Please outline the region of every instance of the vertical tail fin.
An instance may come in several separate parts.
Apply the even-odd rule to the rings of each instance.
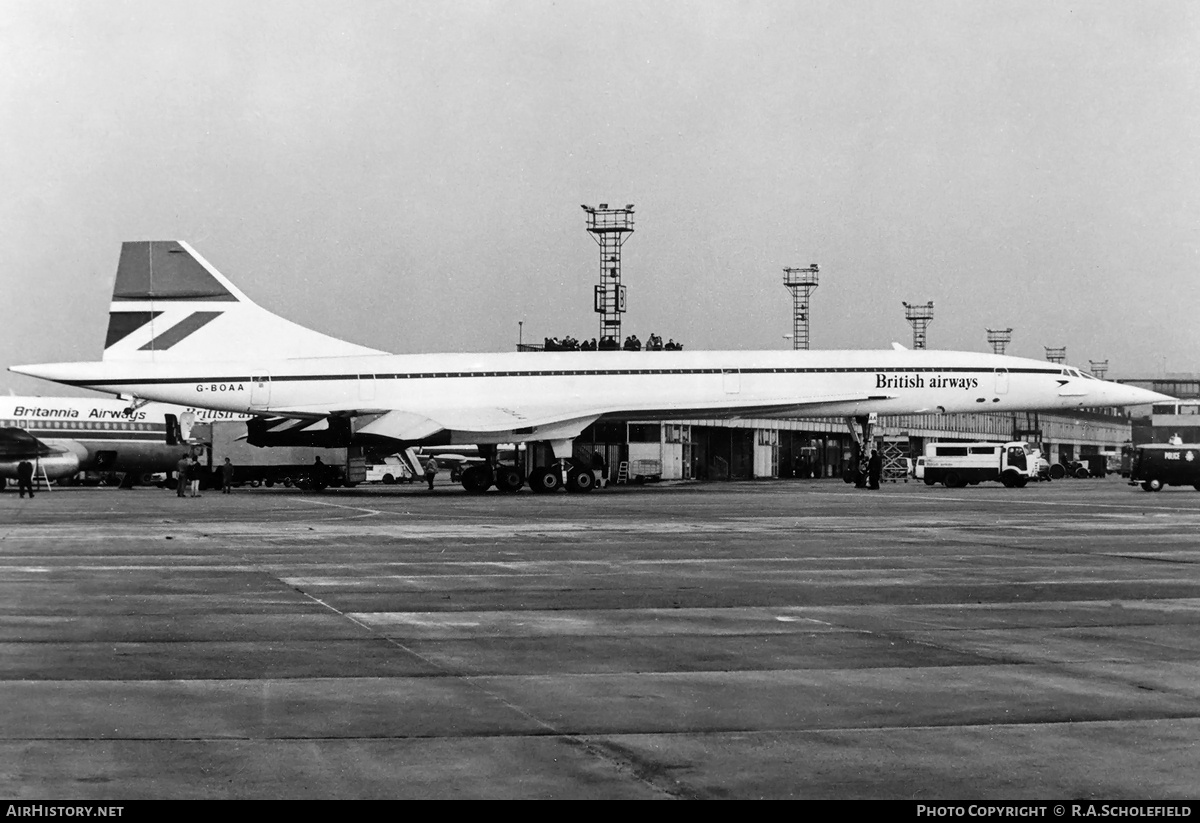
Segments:
[[[273,359],[378,354],[383,352],[336,339],[293,323],[258,306],[183,241],[136,241],[123,243],[111,304],[103,360],[153,362],[198,360]]]

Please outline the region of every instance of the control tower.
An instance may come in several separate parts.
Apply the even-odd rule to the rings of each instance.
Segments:
[[[811,293],[818,286],[818,264],[812,263],[808,268],[784,268],[784,285],[793,295],[793,327],[792,338],[794,350],[806,350],[810,349],[809,310]]]
[[[606,346],[606,338],[610,338],[618,349],[621,345],[621,316],[626,310],[626,293],[621,281],[621,247],[633,229],[633,205],[629,204],[622,208],[609,208],[608,203],[601,203],[598,207],[582,206],[587,215],[587,231],[593,236],[600,248],[600,283],[594,287],[594,311],[601,315],[599,337],[600,348],[613,348],[611,341]]]
[[[926,349],[926,331],[928,324],[932,322],[933,316],[934,303],[931,301],[924,305],[913,305],[903,302],[906,312],[906,318],[913,327],[914,333],[913,349]]]

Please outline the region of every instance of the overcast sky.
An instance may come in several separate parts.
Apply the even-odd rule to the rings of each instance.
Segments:
[[[4,304],[0,369],[12,364],[99,359],[120,243],[132,239],[184,239],[259,303],[285,317],[366,345],[396,352],[513,350],[523,320],[525,338],[598,335],[591,295],[600,260],[579,204],[636,204],[636,230],[624,246],[625,334],[673,336],[689,349],[790,349],[791,299],[782,282],[784,266],[821,266],[811,325],[812,348],[883,348],[913,339],[901,302],[936,303],[928,347],[988,351],[985,328],[1014,328],[1008,353],[1043,359],[1045,346],[1066,346],[1071,364],[1108,359],[1110,377],[1200,370],[1200,5],[1192,2],[679,1],[172,2],[0,0],[0,281]],[[0,390],[57,395],[65,389],[4,371]]]

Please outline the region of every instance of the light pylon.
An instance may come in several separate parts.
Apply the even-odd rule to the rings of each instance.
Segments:
[[[794,350],[808,350],[810,346],[809,312],[811,292],[818,286],[818,276],[819,268],[815,262],[806,268],[784,268],[784,285],[793,295],[793,327],[792,338]]]
[[[1004,355],[1007,344],[1011,342],[1012,332],[1012,328],[1002,329],[995,329],[987,328],[987,338],[993,349],[993,353],[999,355]]]
[[[1047,361],[1058,364],[1064,364],[1066,360],[1066,347],[1048,347],[1044,346]]]
[[[926,349],[926,331],[928,324],[932,322],[933,316],[934,303],[931,301],[924,305],[912,305],[902,301],[906,311],[906,318],[913,327],[914,334],[913,343],[914,349]]]
[[[582,206],[587,215],[587,231],[593,236],[600,248],[600,283],[594,287],[594,311],[600,315],[600,345],[605,348],[605,338],[611,338],[618,349],[621,345],[621,316],[626,310],[626,289],[621,283],[621,247],[633,229],[633,205],[629,204],[622,208],[609,208],[608,203],[601,203],[598,207]]]

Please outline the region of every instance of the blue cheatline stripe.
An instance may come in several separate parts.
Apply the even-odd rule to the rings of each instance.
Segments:
[[[30,428],[30,433],[39,439],[69,439],[93,441],[109,441],[161,443],[165,442],[165,435],[161,433],[156,437],[154,432],[111,431],[101,430],[71,430]]]
[[[364,378],[387,380],[436,379],[588,376],[692,375],[736,373],[745,374],[839,374],[862,373],[960,373],[984,375],[994,374],[994,370],[975,367],[932,367],[910,368],[901,367],[811,368],[781,368],[605,369],[567,369],[484,371],[392,373],[371,375],[358,372],[335,374],[289,375],[271,375],[270,382],[287,382],[353,380]],[[149,385],[169,384],[251,382],[257,377],[233,375],[211,375],[167,378],[143,378],[135,376],[124,378],[84,381],[57,381],[72,385],[85,386],[138,384]],[[1004,370],[1009,374],[1061,374],[1061,369],[1024,368]]]
[[[222,314],[222,312],[195,312],[182,321],[156,337],[141,347],[138,351],[162,351],[170,348]]]

